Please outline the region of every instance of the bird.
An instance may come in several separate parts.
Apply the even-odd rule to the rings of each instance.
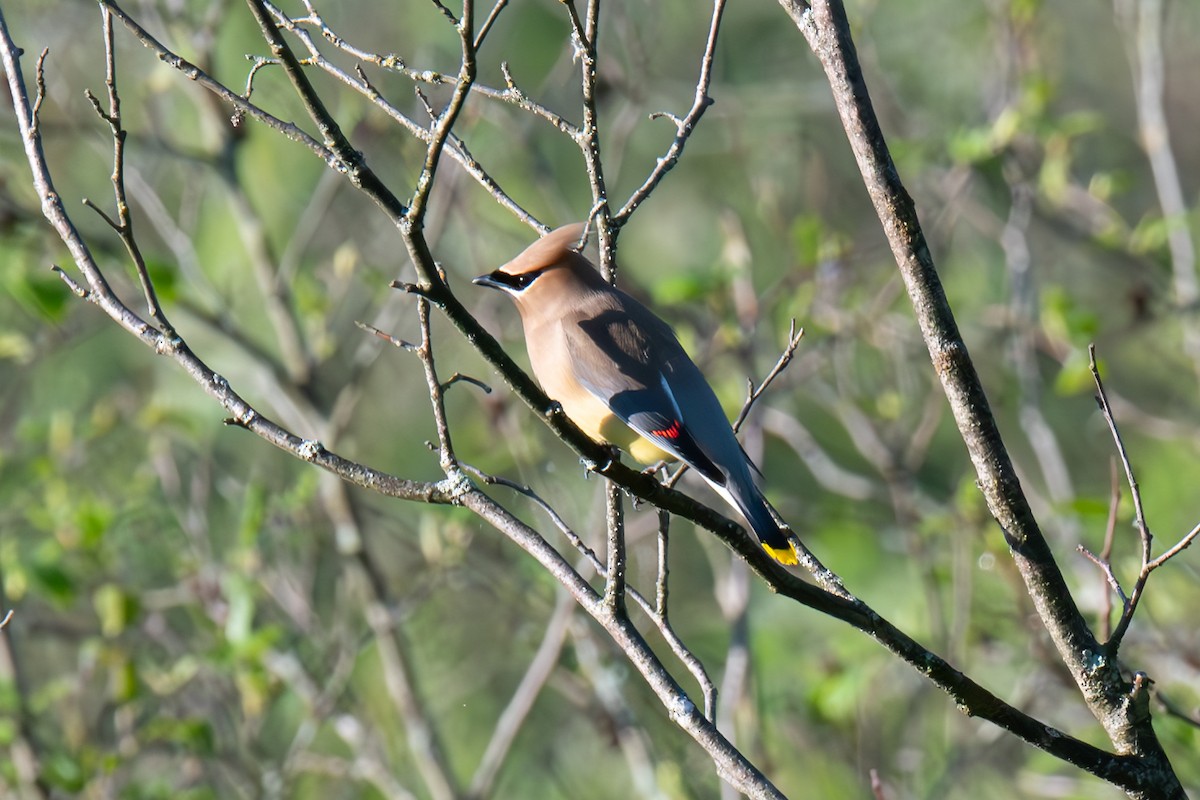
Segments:
[[[584,433],[597,442],[618,446],[644,465],[679,460],[692,468],[747,521],[764,550],[780,564],[798,564],[797,554],[753,477],[758,471],[738,441],[714,391],[667,324],[642,303],[608,283],[579,248],[586,224],[576,223],[554,229],[496,270],[472,279],[474,284],[503,291],[514,301],[520,315],[532,372],[544,391]]]

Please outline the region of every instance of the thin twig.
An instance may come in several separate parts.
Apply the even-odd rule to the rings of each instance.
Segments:
[[[430,127],[419,124],[389,101],[371,84],[361,66],[356,66],[353,75],[325,57],[307,27],[315,27],[326,41],[354,58],[403,75],[414,81],[440,85],[455,83],[455,78],[428,70],[409,70],[398,56],[371,53],[352,46],[333,31],[308,2],[308,16],[294,19],[272,4],[265,4],[279,26],[296,36],[309,54],[305,63],[310,63],[365,97],[374,105],[413,136],[427,144],[431,142],[433,133]],[[474,157],[461,139],[451,131],[446,140],[446,153],[461,166],[486,191],[499,203],[532,228],[544,234],[548,228],[514,201]],[[520,105],[511,87],[507,90],[491,89],[472,84],[471,91],[491,98]],[[573,130],[568,122],[524,98],[529,110],[546,118],[557,127]]]
[[[430,326],[430,303],[426,298],[420,297],[416,300],[421,334],[421,343],[416,352],[423,365],[437,432],[439,464],[452,483],[466,480],[462,473],[454,453],[450,430],[449,420],[445,410],[444,386],[438,378],[432,345],[432,334]]]
[[[295,125],[270,114],[210,76],[206,72],[167,48],[135,21],[117,4],[111,0],[99,0],[100,4],[107,9],[146,47],[155,53],[161,61],[222,99],[239,113],[266,125],[284,136],[305,146],[329,166],[340,171],[345,171],[343,164],[333,150],[325,146]]]
[[[1119,474],[1115,458],[1110,458],[1110,500],[1105,529],[1105,537],[1099,557],[1104,563],[1111,564],[1112,554],[1121,496]],[[1103,635],[1106,639],[1111,636],[1112,628],[1112,596],[1105,591],[1102,603],[1102,615],[1101,619]],[[1125,602],[1124,593],[1119,591],[1118,596]]]
[[[593,207],[589,219],[595,218],[601,272],[610,283],[615,283],[617,267],[615,261],[617,227],[612,222],[601,152],[597,95],[598,63],[597,43],[599,24],[599,0],[587,0],[586,20],[581,19],[573,0],[562,0],[572,26],[572,41],[580,67],[580,78],[582,86],[583,124],[574,139],[580,148],[591,187]]]
[[[462,467],[482,480],[485,484],[502,486],[523,495],[543,510],[554,524],[597,574],[603,577],[606,573],[606,567],[595,552],[583,542],[582,538],[576,533],[566,521],[549,503],[530,487],[507,478],[487,473],[467,463],[463,463]]]
[[[726,0],[714,0],[712,15],[707,39],[700,63],[700,73],[697,81],[693,105],[683,118],[662,111],[651,115],[651,119],[662,118],[670,119],[676,125],[676,135],[665,154],[657,160],[656,166],[620,209],[613,214],[613,222],[618,226],[624,225],[637,208],[646,200],[670,170],[679,162],[686,144],[706,110],[714,101],[708,93],[712,79],[712,70],[718,34]]]
[[[421,346],[398,338],[387,333],[372,325],[355,320],[355,325],[361,329],[366,331],[398,348],[413,352],[417,352]]]
[[[745,421],[754,405],[792,361],[804,334],[804,328],[797,328],[795,318],[790,323],[788,343],[775,364],[756,388],[751,384],[747,397],[738,415],[731,425],[736,433]]]
[[[507,6],[508,0],[496,0],[495,4],[477,33],[473,47],[476,52],[480,49],[487,35],[503,10]]]
[[[1135,613],[1149,575],[1147,567],[1151,561],[1152,547],[1152,534],[1146,521],[1140,489],[1124,443],[1108,402],[1095,356],[1095,347],[1092,343],[1088,348],[1089,365],[1097,391],[1096,401],[1108,426],[1117,450],[1117,454],[1125,473],[1135,511],[1135,525],[1139,532],[1142,548],[1142,568],[1127,600],[1123,600],[1123,610],[1111,635],[1104,645],[1111,658],[1115,656]]]
[[[668,609],[669,589],[668,585],[669,567],[668,551],[669,539],[670,514],[660,508],[657,513],[658,520],[657,533],[658,554],[656,584],[655,614],[665,619],[668,615]]]
[[[540,644],[508,704],[498,718],[491,737],[471,779],[468,798],[484,798],[490,795],[505,759],[539,695],[551,676],[560,659],[575,606],[566,592],[560,592],[553,612],[548,622]]]
[[[488,384],[476,378],[459,372],[455,372],[441,386],[443,393],[456,383],[463,382],[473,385],[480,389],[486,394],[491,394],[493,390]]]
[[[1121,600],[1123,608],[1127,608],[1129,601],[1113,571],[1111,562],[1102,555],[1094,554],[1081,544],[1076,546],[1079,552],[1101,569],[1108,584],[1112,591]],[[1111,609],[1111,604],[1106,602],[1106,608]],[[1110,626],[1110,621],[1105,624],[1106,628]]]
[[[1200,536],[1200,524],[1198,524],[1186,534],[1173,546],[1158,557],[1149,562],[1146,566],[1146,571],[1149,572],[1158,568],[1191,546]]]
[[[476,58],[474,44],[474,0],[463,0],[461,20],[452,19],[460,37],[461,57],[459,73],[451,98],[440,114],[436,116],[426,151],[426,158],[409,204],[406,224],[420,228],[423,224],[430,194],[446,142],[469,94],[476,75]],[[434,0],[435,5],[442,6],[438,0]]]

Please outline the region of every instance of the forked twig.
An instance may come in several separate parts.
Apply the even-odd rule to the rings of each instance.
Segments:
[[[1150,571],[1147,567],[1151,561],[1152,536],[1145,517],[1141,494],[1128,453],[1109,405],[1095,356],[1095,345],[1091,344],[1088,349],[1089,355],[1089,365],[1097,391],[1096,401],[1108,426],[1117,450],[1117,455],[1123,467],[1135,511],[1135,524],[1139,532],[1142,548],[1142,568],[1128,598],[1122,592],[1109,564],[1104,563],[1084,551],[1087,556],[1102,567],[1122,602],[1122,612],[1114,629],[1105,644],[1110,656],[1115,656],[1132,619],[1142,595]]]
[[[665,154],[658,159],[656,164],[641,186],[636,189],[622,207],[613,214],[613,222],[619,226],[625,224],[633,213],[650,195],[666,175],[678,162],[689,139],[706,110],[715,102],[708,92],[712,82],[712,69],[719,30],[726,0],[714,0],[707,41],[702,56],[693,104],[685,116],[681,117],[665,112],[657,112],[650,115],[650,119],[667,118],[676,126],[676,134]]]

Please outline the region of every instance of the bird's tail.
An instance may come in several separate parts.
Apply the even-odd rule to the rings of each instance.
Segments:
[[[785,565],[798,565],[798,556],[786,533],[776,520],[764,496],[747,474],[743,480],[737,480],[736,476],[726,475],[726,485],[722,487],[715,487],[745,518],[765,551],[776,561]]]

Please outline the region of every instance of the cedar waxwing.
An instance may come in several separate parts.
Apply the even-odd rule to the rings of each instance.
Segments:
[[[766,551],[782,564],[797,564],[797,556],[752,477],[753,465],[738,442],[713,390],[679,343],[672,329],[638,301],[607,283],[590,261],[576,250],[584,230],[583,223],[557,228],[492,273],[475,278],[473,283],[502,290],[513,298],[520,313],[533,373],[549,397],[559,402],[567,416],[592,439],[617,445],[645,464],[677,459],[689,465],[746,519]]]

